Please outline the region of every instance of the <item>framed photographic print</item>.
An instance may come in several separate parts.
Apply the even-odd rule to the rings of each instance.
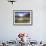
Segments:
[[[30,25],[28,24],[32,25],[32,10],[13,10],[13,24],[20,25]]]

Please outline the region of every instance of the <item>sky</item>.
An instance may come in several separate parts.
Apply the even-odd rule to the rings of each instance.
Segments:
[[[30,12],[15,12],[15,14],[17,14],[19,16],[24,16],[24,15],[29,13],[30,15]]]

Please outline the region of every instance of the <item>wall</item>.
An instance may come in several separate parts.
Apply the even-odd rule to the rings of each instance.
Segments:
[[[13,5],[9,2],[6,0],[0,0],[0,41],[3,40],[15,40],[15,39],[17,36],[18,32],[23,32],[30,33],[31,34],[31,38],[34,40],[40,41],[43,40],[43,41],[46,40],[46,1],[44,0],[16,0],[16,1]],[[13,25],[13,10],[21,10],[19,9],[24,10],[29,10],[27,9],[31,10],[32,8],[33,12],[33,25],[31,26],[17,26]]]

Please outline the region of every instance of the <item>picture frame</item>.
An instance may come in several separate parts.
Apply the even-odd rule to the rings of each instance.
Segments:
[[[13,10],[13,24],[16,25],[32,25],[32,23],[33,21],[32,22],[33,18],[32,20],[33,16],[33,11],[31,10]]]

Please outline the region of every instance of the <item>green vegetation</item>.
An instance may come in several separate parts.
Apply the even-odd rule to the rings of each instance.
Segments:
[[[15,23],[29,23],[30,21],[30,14],[26,14],[23,16],[15,16]]]
[[[14,23],[26,23],[30,22],[30,18],[23,17],[21,21],[21,17],[19,21],[19,19],[14,21],[16,22]]]

